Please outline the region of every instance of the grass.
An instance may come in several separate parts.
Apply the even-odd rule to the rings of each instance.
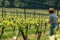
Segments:
[[[16,12],[16,9],[17,9],[17,12],[24,12],[24,9],[17,8],[4,8],[6,11],[11,11]],[[38,13],[48,14],[48,10],[38,9],[36,9],[35,12]],[[26,9],[26,12],[30,12],[34,13],[34,9]],[[1,7],[0,10],[1,11],[2,11]]]
[[[28,34],[32,34],[36,33],[36,29],[30,29],[28,32]]]
[[[45,35],[41,37],[41,40],[49,40],[49,36],[45,36]]]
[[[12,33],[6,34],[7,33],[3,34],[2,38],[6,39],[7,38],[11,38],[16,35],[15,34],[13,31]]]

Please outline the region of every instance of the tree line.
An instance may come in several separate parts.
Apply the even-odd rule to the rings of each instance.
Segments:
[[[23,7],[30,8],[49,8],[51,5],[51,3],[53,8],[54,6],[54,2],[55,4],[56,0],[0,0],[0,7],[2,7],[2,6],[10,8],[10,7],[13,8],[25,8]]]

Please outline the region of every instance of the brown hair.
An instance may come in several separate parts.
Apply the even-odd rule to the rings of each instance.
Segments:
[[[50,14],[54,13],[54,8],[49,8],[49,12]]]

